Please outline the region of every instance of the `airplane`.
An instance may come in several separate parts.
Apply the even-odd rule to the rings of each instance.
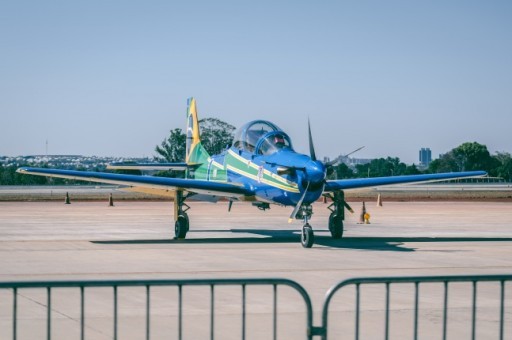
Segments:
[[[194,197],[225,198],[229,200],[229,211],[234,201],[250,202],[261,210],[269,209],[271,204],[294,207],[288,221],[302,220],[301,243],[304,248],[311,248],[314,243],[314,233],[309,221],[313,213],[312,204],[324,196],[332,199],[332,204],[327,208],[331,211],[328,221],[329,230],[333,239],[341,239],[344,231],[345,208],[352,210],[345,200],[344,192],[347,190],[390,185],[486,176],[486,171],[477,171],[349,179],[328,180],[327,175],[333,171],[333,162],[325,163],[317,159],[314,147],[310,124],[308,119],[309,155],[299,153],[294,150],[290,137],[274,123],[264,120],[254,120],[240,127],[235,133],[232,145],[219,155],[209,155],[202,145],[195,98],[188,98],[187,103],[186,158],[185,162],[175,163],[147,163],[143,164],[123,163],[113,163],[107,168],[114,169],[158,170],[185,170],[185,178],[172,178],[137,175],[25,167],[17,169],[18,173],[121,185],[130,190],[163,195],[173,195],[174,205],[175,239],[185,239],[190,223],[187,211],[191,208],[185,202]]]

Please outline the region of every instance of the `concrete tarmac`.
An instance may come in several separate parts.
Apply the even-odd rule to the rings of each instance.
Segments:
[[[315,231],[315,246],[304,250],[300,244],[300,222],[286,223],[292,208],[274,207],[264,212],[244,203],[235,203],[230,214],[226,204],[192,203],[189,213],[191,226],[186,240],[174,240],[172,202],[115,202],[115,207],[108,207],[106,202],[72,202],[71,206],[58,202],[0,202],[0,281],[36,280],[242,278],[276,277],[292,279],[302,285],[311,297],[315,314],[314,324],[318,326],[325,293],[335,283],[351,277],[378,276],[480,274],[512,274],[512,206],[508,203],[464,202],[385,202],[383,207],[377,207],[375,202],[366,202],[367,210],[371,216],[369,225],[357,224],[362,203],[353,203],[355,214],[347,215],[343,240],[332,240],[327,227],[328,211],[325,204],[316,203],[311,223]],[[112,300],[110,291],[98,289],[87,303],[87,339],[112,339]],[[78,313],[76,292],[64,290],[54,294],[52,331],[55,339],[78,337]],[[39,333],[45,331],[44,292],[30,291],[20,296],[20,319],[18,339],[45,338]],[[215,337],[219,339],[240,339],[239,293],[226,290],[225,296],[217,292]],[[293,293],[284,289],[279,309],[278,338],[288,339],[305,338],[303,302]],[[209,297],[204,291],[198,290],[188,296],[190,309],[185,312],[184,338],[209,338]],[[120,339],[144,338],[144,299],[127,289],[120,326]],[[176,338],[176,321],[167,318],[176,315],[175,292],[168,291],[165,299],[152,298],[155,316],[151,324],[151,339]],[[255,288],[248,304],[248,339],[272,338],[269,329],[271,311],[261,303],[269,292]],[[496,304],[498,285],[484,285],[481,289],[477,333],[487,340],[498,333]],[[362,339],[383,338],[383,291],[370,289],[364,303]],[[390,293],[398,300],[392,303],[390,338],[411,337],[411,287]],[[471,289],[461,285],[449,299],[455,313],[450,314],[448,335],[465,336],[469,332]],[[422,300],[420,336],[440,338],[442,322],[441,297],[435,286]],[[352,290],[332,307],[333,320],[344,320],[333,324],[332,335],[353,335],[354,311]],[[12,337],[12,292],[0,291],[0,339]],[[509,306],[512,291],[507,285],[505,291]],[[504,318],[510,322],[512,314],[506,309]],[[512,337],[512,326],[504,329]]]

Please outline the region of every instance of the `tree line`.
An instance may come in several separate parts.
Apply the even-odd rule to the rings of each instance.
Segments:
[[[512,181],[512,158],[510,153],[505,152],[501,152],[491,155],[486,146],[475,142],[466,142],[451,150],[430,163],[427,169],[420,171],[416,165],[407,165],[403,163],[397,158],[390,157],[375,159],[367,164],[356,165],[354,170],[350,168],[345,164],[340,164],[335,168],[336,178],[357,178],[421,174],[432,173],[453,172],[482,170],[487,172],[489,176],[501,178],[508,182]]]
[[[82,184],[91,185],[90,182],[81,181],[50,177],[42,176],[37,176],[25,175],[15,172],[18,168],[26,166],[35,166],[43,168],[48,168],[47,164],[16,164],[14,165],[4,166],[0,166],[0,185],[25,185],[29,186],[50,185],[71,185]],[[103,171],[106,169],[103,167],[94,169],[94,171]],[[80,167],[72,170],[85,170],[87,169],[81,168]]]
[[[374,159],[366,164],[359,164],[352,168],[343,163],[336,165],[334,171],[329,177],[332,179],[395,176],[428,173],[453,172],[479,170],[487,171],[490,176],[502,178],[506,181],[512,181],[512,158],[509,152],[501,152],[491,155],[486,146],[475,142],[468,142],[460,145],[431,162],[427,169],[421,170],[415,165],[406,165],[397,157],[391,157]],[[199,121],[201,128],[201,137],[203,145],[210,155],[218,154],[225,150],[231,143],[234,136],[235,127],[230,124],[215,118],[206,118]],[[185,158],[186,135],[181,128],[172,129],[168,137],[155,147],[155,161],[176,162],[183,162]],[[18,164],[10,166],[0,166],[0,185],[43,185],[76,184],[76,181],[38,176],[27,176],[16,173],[16,169],[21,166],[30,166],[30,164]],[[183,173],[170,171],[156,174],[160,176],[179,176]],[[101,172],[105,169],[95,169]]]

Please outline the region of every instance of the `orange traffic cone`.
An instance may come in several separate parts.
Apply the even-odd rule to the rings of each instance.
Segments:
[[[365,213],[364,218],[364,224],[370,224],[370,215],[369,213]]]

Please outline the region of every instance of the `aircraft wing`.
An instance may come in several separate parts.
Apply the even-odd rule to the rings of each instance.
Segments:
[[[477,177],[481,177],[487,174],[485,171],[472,171],[468,172],[443,173],[435,174],[411,175],[384,177],[365,178],[334,180],[327,180],[324,191],[329,192],[340,190],[356,189],[360,188],[404,184],[408,183],[433,182],[454,179]]]
[[[201,164],[193,164],[193,165],[182,162],[183,163],[144,163],[122,162],[115,162],[107,165],[107,169],[118,170],[145,170],[149,171],[154,170],[160,171],[171,170],[181,170],[183,171],[189,169],[193,169],[199,166]]]
[[[196,193],[221,196],[233,198],[239,198],[243,196],[251,196],[255,194],[244,187],[230,183],[188,179],[159,177],[132,175],[117,174],[101,172],[78,171],[40,168],[22,167],[17,170],[18,173],[70,179],[94,182],[123,185],[138,188],[143,187],[151,189],[159,189],[156,191],[181,189],[191,192]]]

